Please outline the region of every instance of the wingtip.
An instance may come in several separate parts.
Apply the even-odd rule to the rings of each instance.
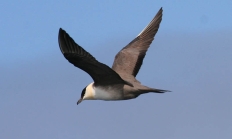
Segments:
[[[62,46],[66,45],[64,43],[65,34],[66,34],[65,30],[64,30],[61,28],[59,28],[58,39],[59,46],[62,53],[64,53],[64,51],[66,48]]]
[[[150,22],[138,35],[139,36],[142,34],[144,34],[142,33],[147,31],[145,30],[151,27],[148,27],[152,25],[153,22],[153,25],[157,25],[158,23],[158,27],[159,29],[159,25],[162,19],[162,17],[163,13],[161,12],[163,12],[162,7],[160,9],[155,16]]]
[[[59,34],[65,32],[62,28],[59,28]]]
[[[158,14],[160,11],[162,14],[163,10],[163,7],[161,7],[159,11],[158,10]]]

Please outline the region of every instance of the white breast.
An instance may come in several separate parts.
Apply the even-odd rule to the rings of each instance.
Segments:
[[[109,87],[105,88],[104,89],[95,87],[94,89],[94,93],[92,94],[94,94],[94,98],[100,100],[117,100],[122,99],[122,93],[121,91],[116,89],[116,88]]]

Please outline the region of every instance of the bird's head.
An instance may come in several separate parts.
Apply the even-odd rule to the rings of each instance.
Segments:
[[[83,101],[84,100],[93,100],[94,98],[94,94],[93,83],[90,84],[83,89],[81,94],[81,98],[78,100],[77,105]]]

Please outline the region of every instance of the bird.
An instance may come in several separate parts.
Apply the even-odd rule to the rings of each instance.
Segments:
[[[82,47],[75,42],[69,35],[66,31],[61,28],[59,29],[58,40],[59,46],[62,53],[67,60],[76,67],[79,68],[89,74],[92,78],[94,82],[91,83],[85,87],[82,91],[80,99],[77,101],[77,105],[81,103],[84,100],[103,100],[108,101],[127,100],[136,98],[142,94],[145,94],[150,92],[157,93],[161,93],[170,92],[169,90],[165,90],[148,87],[141,84],[141,82],[136,79],[136,75],[137,75],[142,64],[147,51],[155,36],[159,28],[162,18],[162,14],[163,10],[162,6],[155,16],[147,26],[140,32],[136,38],[118,52],[113,63],[112,68],[100,62]]]

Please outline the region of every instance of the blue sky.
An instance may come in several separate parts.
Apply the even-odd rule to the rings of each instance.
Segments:
[[[205,0],[191,0],[187,1],[181,0],[166,1],[156,0],[138,1],[128,0],[108,1],[104,0],[98,1],[83,0],[79,1],[33,1],[25,0],[23,1],[2,1],[0,7],[0,40],[1,53],[0,58],[1,67],[0,72],[0,139],[7,139],[21,138],[26,139],[52,139],[71,139],[82,138],[91,139],[100,138],[105,139],[132,138],[136,139],[147,138],[181,139],[232,138],[232,89],[231,85],[232,79],[232,38],[232,1],[228,0],[215,1]],[[161,7],[163,7],[163,19],[158,32],[146,56],[142,67],[137,77],[143,84],[153,87],[173,91],[165,94],[151,94],[143,95],[134,100],[114,102],[96,101],[84,101],[77,107],[76,103],[80,96],[83,88],[92,81],[89,75],[69,63],[60,52],[57,39],[59,27],[65,29],[74,39],[80,45],[100,61],[111,66],[116,53],[133,39],[150,21]]]

